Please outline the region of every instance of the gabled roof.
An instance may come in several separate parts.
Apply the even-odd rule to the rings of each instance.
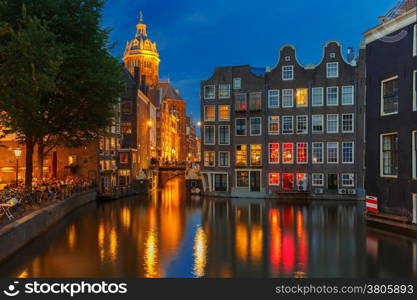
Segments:
[[[392,8],[391,8],[383,18],[384,22],[395,18],[412,9],[416,7],[417,5],[417,0],[401,0]]]
[[[162,91],[162,99],[166,98],[179,100],[183,100],[179,94],[171,84],[170,82],[159,82],[158,85],[158,89],[159,87]]]

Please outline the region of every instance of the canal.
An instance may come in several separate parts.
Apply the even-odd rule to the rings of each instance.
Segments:
[[[367,227],[363,217],[363,207],[361,203],[316,202],[300,204],[286,204],[281,201],[233,199],[213,199],[185,198],[184,179],[177,177],[167,182],[163,189],[148,196],[138,196],[119,200],[93,203],[80,208],[0,265],[0,277],[218,277],[298,277],[416,277],[416,240],[380,231]]]

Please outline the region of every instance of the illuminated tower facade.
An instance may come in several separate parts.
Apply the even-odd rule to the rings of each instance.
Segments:
[[[123,60],[125,66],[134,77],[134,68],[139,67],[140,77],[145,76],[147,85],[153,86],[157,85],[159,80],[158,76],[160,59],[156,44],[149,39],[147,33],[147,26],[143,22],[143,14],[141,11],[139,24],[136,25],[137,31],[134,39],[126,44]]]

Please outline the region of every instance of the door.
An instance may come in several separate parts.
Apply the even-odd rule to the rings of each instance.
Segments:
[[[284,173],[283,176],[283,188],[285,191],[289,191],[294,189],[294,175],[291,173]]]
[[[328,174],[328,189],[331,190],[337,190],[338,188],[338,174]]]
[[[250,174],[250,191],[253,192],[260,192],[261,188],[261,171],[251,171]]]
[[[223,192],[227,192],[227,174],[215,174],[215,185],[214,190],[217,191]]]

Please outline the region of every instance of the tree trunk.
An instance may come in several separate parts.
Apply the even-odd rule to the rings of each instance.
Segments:
[[[31,189],[32,185],[33,174],[33,156],[35,143],[32,141],[26,141],[25,145],[26,147],[26,161],[25,180],[25,186],[27,189]]]
[[[38,154],[37,152],[38,160],[38,180],[43,180],[43,173],[44,159],[45,155],[44,154],[44,150],[45,146],[43,144],[39,143],[38,144]]]

